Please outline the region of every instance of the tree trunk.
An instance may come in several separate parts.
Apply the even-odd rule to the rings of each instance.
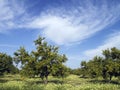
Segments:
[[[45,81],[44,79],[44,84],[47,84],[48,82],[48,77],[46,77]]]
[[[112,75],[110,75],[110,82],[112,78]]]

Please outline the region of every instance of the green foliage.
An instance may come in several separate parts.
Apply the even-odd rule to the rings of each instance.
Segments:
[[[54,74],[60,72],[59,74],[61,75],[56,74],[59,76],[63,76],[61,77],[65,76],[62,74],[64,74],[63,72],[65,69],[63,65],[63,64],[67,59],[65,55],[63,54],[64,55],[59,55],[58,52],[58,47],[49,45],[48,44],[45,40],[44,42],[44,38],[39,37],[38,39],[34,41],[36,46],[36,51],[33,51],[33,53],[37,60],[36,69],[37,67],[38,73],[39,73],[41,78],[44,79],[45,77],[47,81],[47,79],[48,75],[54,73]]]
[[[30,54],[26,51],[24,47],[19,47],[21,48],[14,53],[15,57],[15,59],[16,63],[20,63],[22,64],[22,68],[21,72],[22,74],[30,77],[34,77],[35,75],[39,75],[42,80],[44,80],[45,77],[47,79],[43,82],[47,83],[47,81],[48,75],[52,74],[63,77],[65,76],[64,73],[65,75],[66,68],[63,64],[65,61],[66,63],[67,58],[65,54],[61,55],[58,52],[58,47],[50,45],[44,40],[46,38],[39,37],[38,39],[33,42],[35,42],[36,50],[31,52]]]
[[[56,65],[55,68],[53,65],[52,75],[56,77],[60,77],[64,78],[68,76],[69,75],[69,71],[67,70],[69,70],[65,65],[61,65],[60,67],[60,65]]]
[[[17,69],[13,64],[12,57],[4,53],[0,53],[0,75],[3,75],[5,73],[16,73],[18,70]]]
[[[100,57],[96,56],[92,59],[94,60],[90,60],[87,64],[88,70],[88,72],[91,78],[94,78],[100,76],[102,73],[102,60],[104,60]]]
[[[81,64],[81,69],[82,77],[85,77],[87,73],[86,70],[87,72],[88,67],[87,66],[87,62],[86,61],[82,61]]]
[[[114,47],[110,49],[103,50],[103,53],[104,57],[100,57],[96,56],[91,60],[87,62],[84,61],[82,62],[81,63],[82,74],[84,75],[88,75],[93,78],[96,77],[102,76],[106,81],[109,77],[109,80],[111,80],[113,76],[119,77],[120,75],[120,50]]]
[[[79,75],[83,74],[82,69],[80,68],[76,68],[78,69],[73,69],[69,71],[70,74]]]
[[[27,51],[26,51],[24,47],[20,47],[20,49],[15,52],[14,51],[14,56],[15,54],[14,60],[16,64],[21,63],[21,65],[22,65],[26,64],[29,60],[28,61],[29,55]]]

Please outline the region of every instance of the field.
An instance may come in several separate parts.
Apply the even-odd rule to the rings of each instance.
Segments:
[[[102,81],[104,80],[97,78],[99,79],[95,79],[81,78],[80,77],[75,75],[71,75],[66,78],[63,80],[60,78],[54,78],[51,76],[49,76],[49,80],[47,85],[44,85],[41,80],[40,78],[30,78],[32,79],[28,78],[22,77],[18,75],[7,75],[3,77],[0,77],[0,90],[120,90],[120,81],[119,83],[118,79],[114,78],[114,81],[108,82]]]

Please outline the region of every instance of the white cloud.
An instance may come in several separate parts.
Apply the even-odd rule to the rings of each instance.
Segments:
[[[103,4],[99,5],[94,5],[92,2],[88,1],[82,5],[79,2],[73,1],[73,4],[71,4],[71,8],[67,9],[66,10],[66,6],[62,7],[63,6],[59,7],[56,8],[51,6],[52,7],[48,8],[45,10],[39,15],[34,16],[32,17],[27,14],[25,8],[29,8],[30,7],[25,7],[24,3],[21,3],[14,0],[10,0],[12,1],[10,2],[7,0],[0,0],[0,7],[1,11],[0,16],[0,32],[4,32],[6,30],[13,28],[30,28],[36,29],[36,28],[41,30],[42,28],[42,35],[46,37],[48,39],[59,45],[67,45],[75,43],[81,43],[83,40],[88,38],[95,34],[97,32],[102,30],[108,26],[112,25],[120,19],[120,11],[119,13],[120,8],[120,4],[113,5],[109,6],[108,3],[103,2]]]
[[[14,45],[6,44],[0,44],[0,47],[5,47],[14,48],[18,47],[18,45]]]
[[[28,27],[34,28],[43,29],[43,36],[44,36],[50,40],[51,40],[57,44],[60,45],[65,45],[78,42],[82,42],[83,40],[88,38],[95,34],[96,32],[100,31],[109,26],[113,24],[119,20],[120,18],[120,14],[119,10],[120,8],[120,4],[109,7],[108,6],[106,3],[103,3],[103,5],[101,7],[93,5],[92,3],[89,3],[89,5],[85,7],[79,5],[74,8],[74,7],[69,10],[68,12],[64,9],[65,7],[63,9],[61,8],[54,9],[53,7],[51,10],[51,8],[46,11],[45,13],[45,11],[40,15],[42,16],[37,17],[31,22],[28,25],[27,23]]]
[[[118,32],[116,32],[109,36],[104,42],[104,43],[96,48],[85,51],[84,54],[86,57],[92,58],[97,55],[101,55],[100,56],[102,55],[102,50],[106,50],[104,49],[115,47],[120,48],[120,31]]]
[[[44,29],[43,33],[43,37],[44,36],[50,39],[54,42],[58,44],[67,44],[69,41],[69,43],[75,41],[79,36],[80,35],[76,33],[79,33],[79,31],[77,27],[76,27],[72,24],[66,19],[59,17],[55,16],[51,16],[51,15],[49,16],[44,16],[40,18],[38,18],[34,21],[32,22],[30,26],[32,25],[33,29],[34,27],[36,28],[40,28]],[[87,27],[81,26],[82,29],[83,27],[83,29]],[[71,39],[70,37],[71,35]]]
[[[17,28],[19,26],[18,23],[19,22],[22,20],[18,19],[21,17],[19,16],[25,13],[25,11],[22,6],[23,5],[19,3],[21,2],[18,3],[18,2],[14,0],[8,1],[10,0],[0,0],[0,11],[1,9],[0,14],[0,32],[2,33],[6,32],[6,30],[13,28]]]
[[[9,5],[8,7],[8,2],[7,2],[4,0],[0,0],[0,10],[1,8],[0,17],[0,21],[4,20],[8,20],[13,18],[13,12],[11,11]]]

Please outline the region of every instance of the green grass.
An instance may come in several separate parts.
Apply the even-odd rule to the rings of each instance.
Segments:
[[[40,78],[33,78],[35,79],[31,78],[32,79],[21,77],[18,75],[8,75],[4,77],[0,77],[0,90],[120,90],[120,84],[115,82],[120,82],[116,80],[118,79],[114,79],[114,81],[107,83],[109,82],[105,82],[100,79],[96,80],[92,79],[89,79],[79,78],[79,76],[73,75],[68,76],[68,77],[63,80],[65,82],[63,83],[62,84],[62,79],[57,78],[53,78],[52,76],[49,77],[49,81],[47,85],[44,85],[41,80]]]

